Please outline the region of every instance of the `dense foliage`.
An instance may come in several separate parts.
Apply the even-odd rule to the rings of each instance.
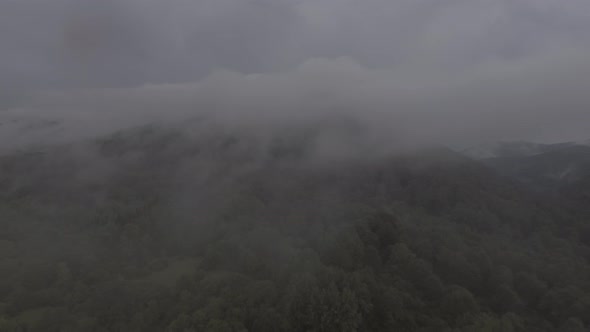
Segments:
[[[273,331],[351,332],[356,331],[527,331],[583,332],[590,326],[590,229],[583,199],[573,205],[511,182],[478,163],[443,149],[367,160],[308,160],[302,147],[274,141],[261,152],[255,143],[229,136],[192,139],[177,133],[148,128],[80,146],[75,145],[3,156],[0,165],[0,331]]]

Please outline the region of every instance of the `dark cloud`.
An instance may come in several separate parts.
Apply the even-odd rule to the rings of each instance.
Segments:
[[[3,46],[3,55],[0,59],[0,70],[4,84],[24,83],[39,87],[74,86],[132,86],[147,83],[180,82],[196,79],[218,68],[251,71],[269,69],[280,63],[274,53],[282,49],[281,44],[288,39],[298,24],[294,7],[277,1],[205,0],[201,1],[173,0],[165,2],[149,0],[53,0],[49,1],[25,0],[21,1],[5,1],[0,4],[0,40]]]
[[[590,104],[585,91],[590,91],[587,55],[590,51],[590,5],[584,0],[551,1],[547,0],[446,0],[365,0],[168,0],[8,0],[0,2],[0,102],[3,137],[22,137],[22,123],[60,121],[60,127],[42,125],[28,140],[102,132],[148,120],[176,120],[208,112],[237,123],[262,125],[295,119],[308,119],[327,112],[351,113],[369,123],[373,129],[404,141],[427,142],[519,138],[550,140],[575,138],[586,134]]]
[[[416,62],[425,65],[459,68],[491,60],[520,58],[534,55],[556,48],[589,46],[590,10],[587,2],[579,0],[560,1],[558,5],[545,1],[520,0],[512,1],[475,0],[469,1],[400,0],[396,1],[374,0],[361,1],[343,0],[171,0],[166,2],[150,0],[8,0],[0,3],[0,40],[3,50],[0,60],[0,75],[3,85],[30,86],[121,86],[192,81],[220,68],[248,73],[273,71],[296,66],[310,58],[348,56],[369,67],[398,66]]]

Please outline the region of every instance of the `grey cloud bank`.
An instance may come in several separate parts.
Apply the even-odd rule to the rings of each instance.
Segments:
[[[590,4],[581,0],[567,0],[556,2],[532,0],[495,1],[489,0],[462,1],[406,0],[389,1],[381,0],[354,1],[348,0],[198,0],[172,0],[168,1],[142,0],[7,0],[0,3],[0,40],[3,50],[0,60],[0,70],[3,85],[36,86],[135,86],[147,83],[173,83],[194,81],[218,69],[227,69],[247,73],[276,71],[295,67],[311,58],[350,56],[363,65],[375,68],[415,64],[434,68],[461,69],[486,62],[514,60],[566,47],[588,47],[590,43]]]
[[[269,1],[205,0],[201,1],[109,0],[25,0],[0,2],[0,108],[2,148],[42,141],[88,137],[147,122],[160,121],[179,122],[208,112],[228,125],[272,128],[278,123],[307,123],[332,113],[351,115],[368,126],[379,140],[421,144],[510,139],[556,140],[587,139],[590,120],[590,7],[588,1],[566,0],[558,2],[525,0],[507,1],[478,0],[474,1],[295,0]]]

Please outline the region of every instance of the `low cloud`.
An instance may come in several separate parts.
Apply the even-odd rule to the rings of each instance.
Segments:
[[[586,139],[590,121],[590,63],[583,50],[566,50],[546,56],[519,61],[484,65],[468,71],[422,71],[418,68],[370,69],[349,58],[309,60],[294,70],[263,74],[244,74],[222,70],[193,83],[146,85],[134,88],[76,89],[46,91],[35,94],[18,106],[3,113],[2,140],[4,149],[26,144],[65,141],[100,136],[117,130],[149,123],[164,123],[187,128],[187,120],[205,118],[225,129],[267,135],[278,134],[286,128],[306,128],[330,119],[348,119],[358,125],[374,143],[386,147],[442,144],[453,145],[467,145],[490,140],[525,139],[545,141]]]

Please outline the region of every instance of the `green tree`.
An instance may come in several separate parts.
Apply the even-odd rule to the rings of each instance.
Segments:
[[[456,324],[459,320],[464,319],[471,316],[471,315],[479,310],[477,303],[471,292],[464,288],[459,286],[452,286],[447,291],[441,303],[441,308],[447,319],[452,325]]]

